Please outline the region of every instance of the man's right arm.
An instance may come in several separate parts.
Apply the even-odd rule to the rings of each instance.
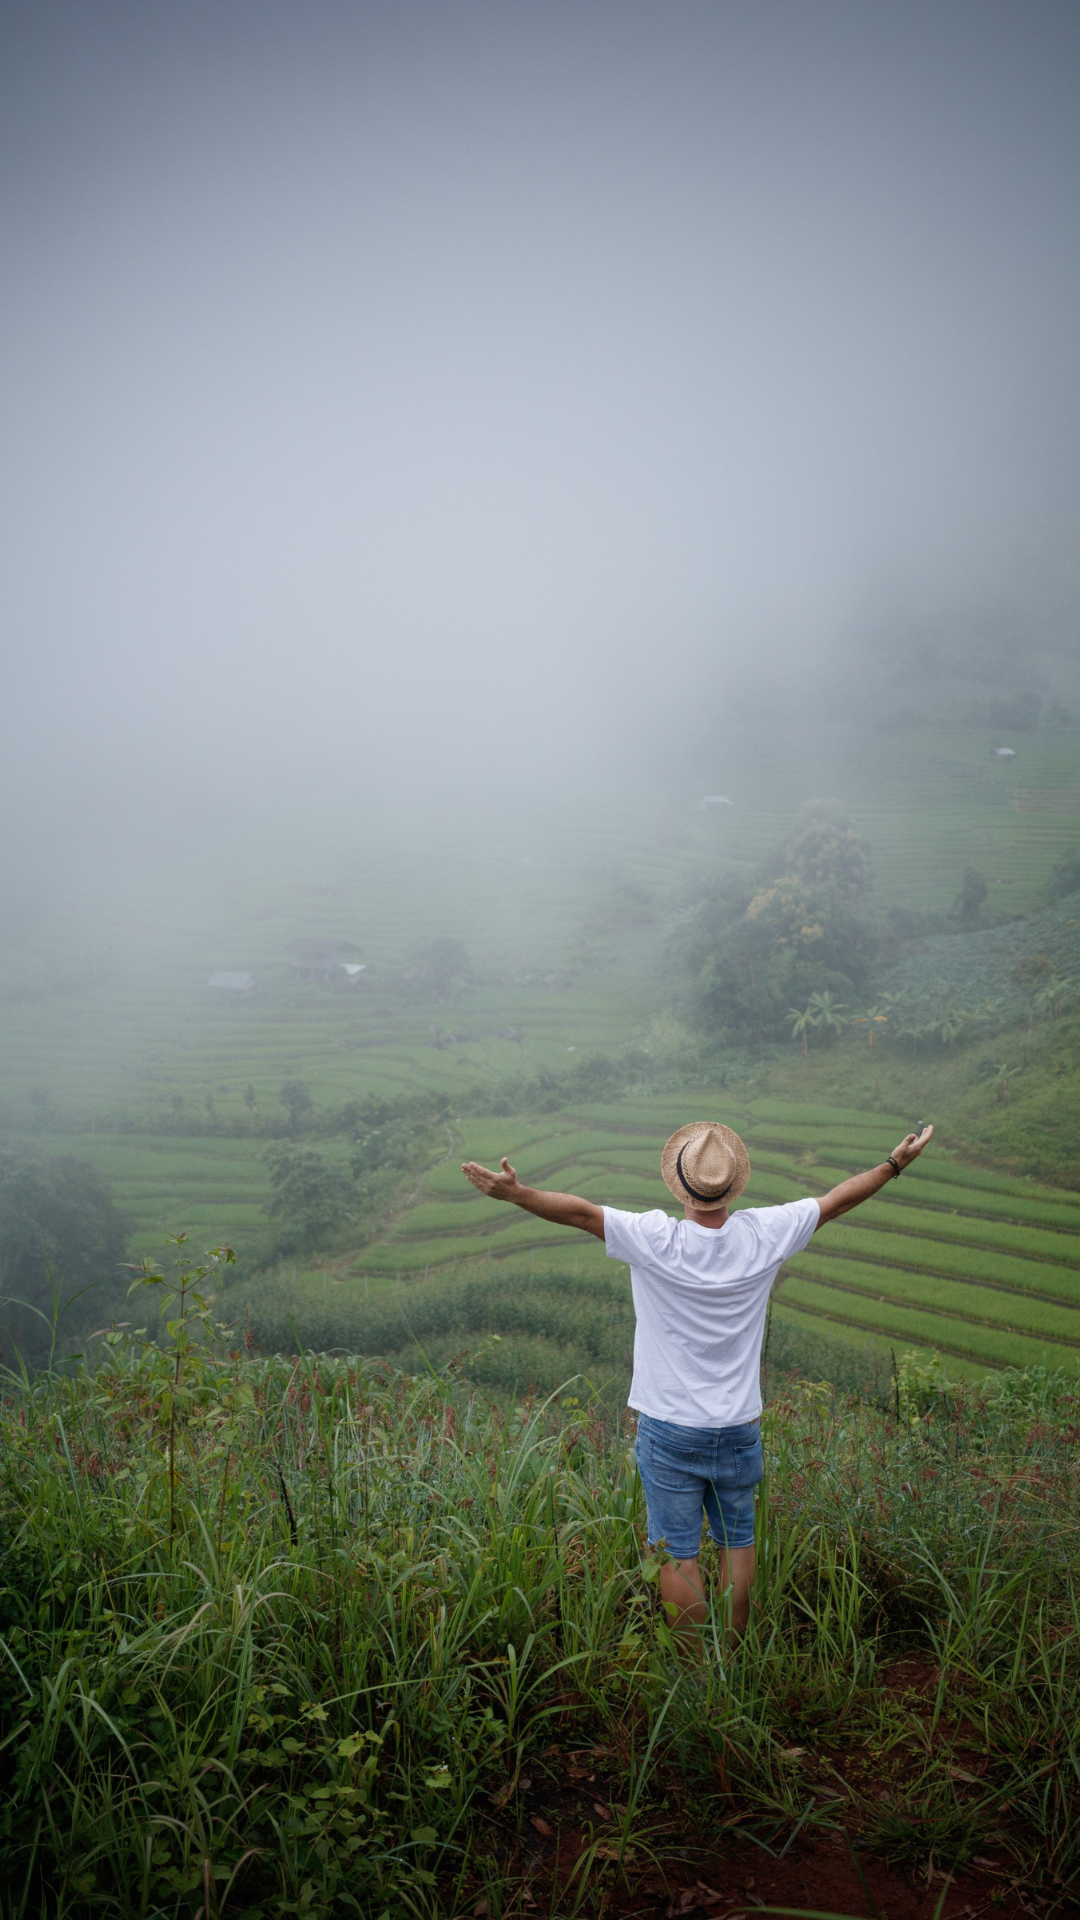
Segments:
[[[925,1127],[920,1135],[910,1134],[895,1148],[891,1157],[896,1167],[887,1161],[840,1184],[821,1197],[818,1204],[820,1210],[819,1227],[839,1217],[879,1191],[902,1170],[912,1162],[929,1142],[934,1130],[932,1125]]]
[[[467,1179],[483,1193],[491,1198],[507,1201],[551,1223],[575,1227],[590,1233],[601,1240],[605,1238],[604,1210],[580,1196],[534,1189],[521,1184],[508,1160],[503,1156],[500,1172],[496,1173],[474,1162],[463,1163],[462,1171]]]

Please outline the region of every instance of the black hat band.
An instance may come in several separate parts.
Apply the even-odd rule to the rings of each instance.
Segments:
[[[678,1177],[685,1190],[693,1199],[710,1206],[724,1198],[737,1178],[737,1170],[721,1193],[709,1194],[700,1192],[692,1186],[683,1171],[683,1157],[688,1141],[679,1151],[676,1163]]]

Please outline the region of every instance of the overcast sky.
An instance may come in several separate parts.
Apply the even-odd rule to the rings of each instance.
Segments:
[[[3,616],[6,686],[0,744],[16,836],[50,815],[133,833],[158,805],[235,807],[287,779],[314,793],[375,776],[393,793],[418,780],[499,784],[634,757],[640,738],[678,745],[681,725],[748,677],[758,692],[861,630],[964,617],[1002,596],[1015,607],[1047,565],[1067,579],[1077,550],[1079,9],[1073,0],[892,2],[537,0],[274,4],[8,0],[1,11]]]

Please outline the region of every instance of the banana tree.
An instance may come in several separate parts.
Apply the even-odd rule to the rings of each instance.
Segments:
[[[852,1017],[850,1024],[855,1028],[865,1027],[867,1031],[868,1045],[872,1047],[877,1028],[888,1025],[888,1013],[876,1005],[868,1008],[865,1012]]]
[[[1074,981],[1053,974],[1045,985],[1035,996],[1035,1009],[1048,1017],[1057,1018],[1063,1014],[1068,1003],[1075,991]]]
[[[954,1047],[956,1040],[973,1019],[971,1013],[964,1008],[953,1005],[946,1008],[936,1023],[936,1029],[944,1046]]]
[[[828,1032],[838,1035],[844,1031],[846,1023],[843,1016],[849,1011],[845,1004],[837,1002],[829,990],[811,995],[808,1010],[814,1014],[814,1024]]]
[[[803,1055],[808,1054],[808,1033],[818,1025],[818,1020],[810,1006],[801,1011],[791,1008],[786,1016],[791,1027],[793,1040],[801,1038]]]

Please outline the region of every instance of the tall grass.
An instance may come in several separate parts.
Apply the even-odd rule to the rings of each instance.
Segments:
[[[1004,1376],[991,1395],[961,1396],[905,1363],[888,1413],[820,1387],[786,1387],[766,1416],[768,1476],[760,1504],[758,1606],[747,1639],[733,1658],[718,1604],[701,1669],[682,1666],[660,1615],[627,1433],[595,1418],[578,1384],[553,1401],[495,1409],[465,1389],[455,1369],[410,1375],[354,1358],[184,1355],[115,1336],[98,1371],[10,1380],[0,1413],[0,1769],[0,1913],[15,1916],[453,1915],[485,1897],[494,1920],[513,1906],[526,1879],[554,1912],[599,1911],[612,1882],[706,1831],[716,1846],[735,1825],[778,1853],[799,1827],[839,1824],[891,1859],[956,1863],[991,1845],[1010,1847],[1023,1867],[1067,1884],[1080,1872],[1080,1599],[1075,1580],[1077,1403],[1062,1376]],[[586,1749],[602,1786],[574,1801],[568,1755]],[[922,1692],[908,1690],[893,1657],[917,1649],[928,1677]],[[541,1844],[526,1817],[534,1806],[552,1832]],[[173,1412],[174,1472],[162,1439]]]

